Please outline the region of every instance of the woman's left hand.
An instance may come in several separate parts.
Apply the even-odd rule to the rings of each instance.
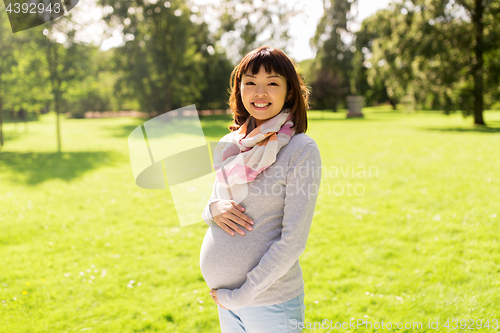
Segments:
[[[225,307],[221,305],[217,297],[217,290],[213,290],[213,289],[209,292],[212,297],[212,298],[215,302],[217,304],[221,307],[227,310],[230,310]]]

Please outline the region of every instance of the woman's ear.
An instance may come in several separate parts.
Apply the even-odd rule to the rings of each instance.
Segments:
[[[292,95],[292,91],[291,90],[287,96],[286,101],[286,102],[289,101]]]

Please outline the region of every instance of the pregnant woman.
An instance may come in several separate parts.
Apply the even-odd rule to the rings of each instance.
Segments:
[[[266,333],[301,332],[305,318],[304,284],[299,257],[305,250],[313,216],[321,178],[321,161],[319,149],[315,141],[305,133],[307,129],[308,91],[301,77],[297,74],[293,61],[280,50],[268,47],[261,47],[248,53],[233,70],[230,80],[231,92],[229,102],[235,123],[229,127],[230,133],[221,138],[214,152],[214,167],[217,171],[212,195],[202,214],[204,220],[209,226],[201,246],[200,265],[202,274],[218,307],[220,326],[223,333]]]

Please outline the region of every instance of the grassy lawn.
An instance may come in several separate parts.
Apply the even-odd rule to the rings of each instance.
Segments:
[[[437,331],[428,327],[428,321],[439,322],[439,331],[448,331],[443,326],[447,320],[460,319],[489,320],[490,328],[480,331],[495,332],[493,319],[500,319],[500,111],[484,113],[488,129],[473,128],[471,118],[464,119],[459,114],[447,116],[437,112],[421,112],[406,114],[381,107],[364,109],[365,119],[345,119],[345,113],[310,111],[308,134],[318,143],[322,156],[323,169],[321,189],[306,251],[300,259],[305,281],[306,322],[365,320],[374,323],[422,322],[423,329],[398,329],[402,332]],[[54,115],[49,113],[30,123],[26,134],[23,125],[5,124],[6,144],[0,153],[0,332],[220,332],[216,305],[211,299],[199,268],[199,252],[207,226],[203,222],[180,228],[169,190],[146,190],[135,186],[129,159],[127,143],[128,134],[144,120],[129,118],[92,119],[62,119],[62,154],[56,154]],[[212,116],[201,119],[207,140],[219,140],[227,131],[231,116]],[[317,324],[315,332],[334,332],[355,330],[319,329]],[[377,331],[361,326],[357,331]]]

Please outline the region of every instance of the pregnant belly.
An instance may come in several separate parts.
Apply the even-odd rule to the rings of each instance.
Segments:
[[[201,272],[208,286],[212,289],[221,289],[219,288],[234,289],[238,288],[246,281],[246,276],[258,263],[275,239],[267,239],[259,234],[259,229],[255,228],[252,232],[246,231],[244,236],[236,234],[232,236],[218,226],[210,226],[207,231],[202,244],[200,254],[200,266]]]

